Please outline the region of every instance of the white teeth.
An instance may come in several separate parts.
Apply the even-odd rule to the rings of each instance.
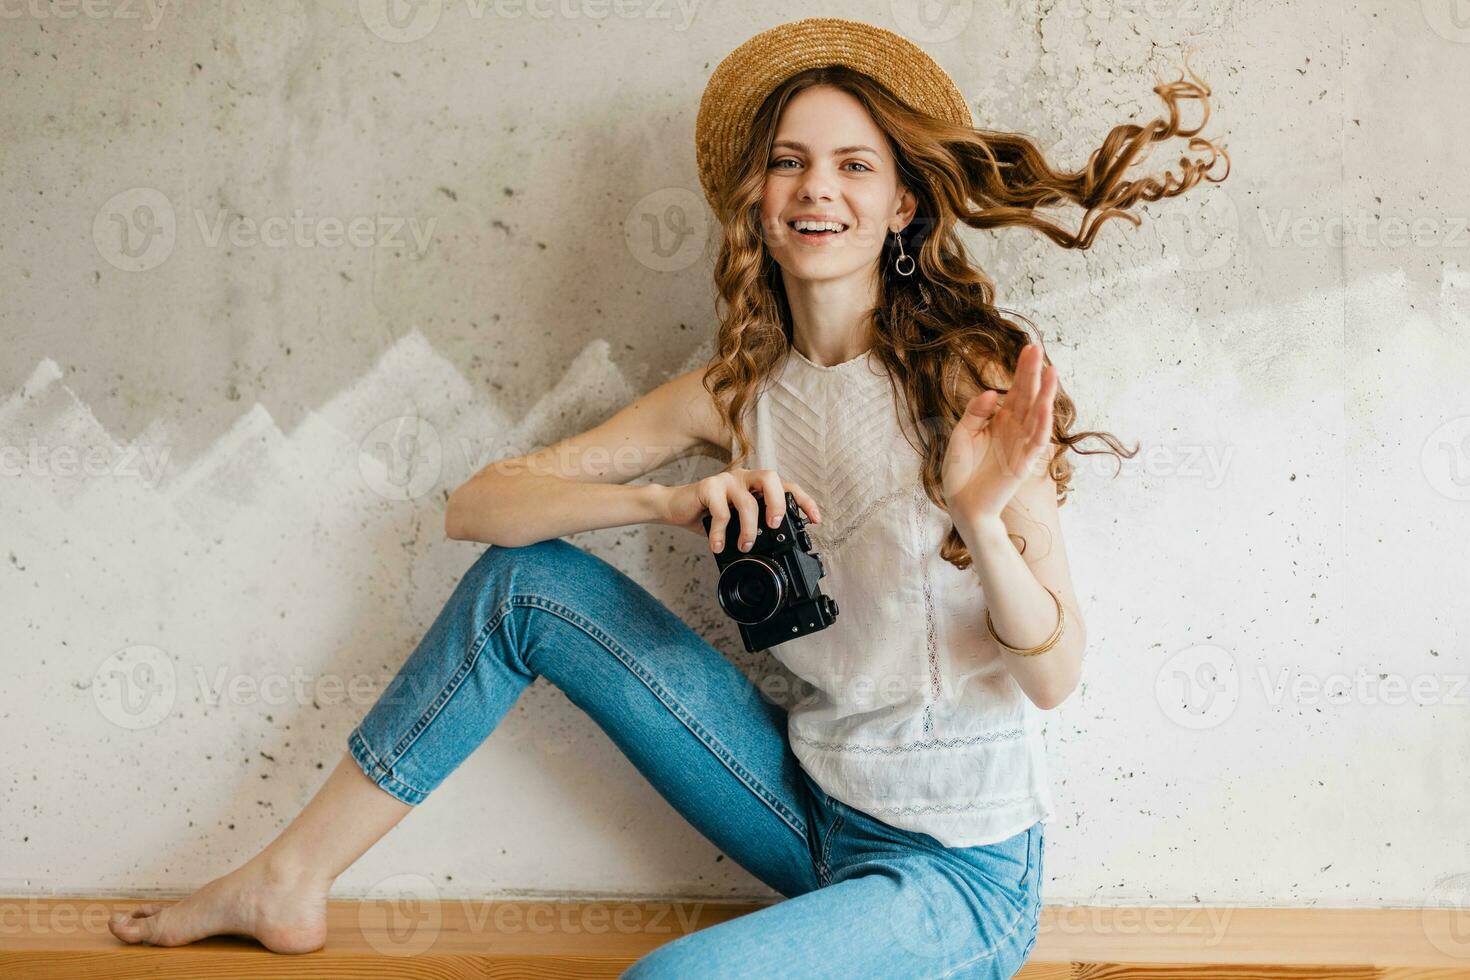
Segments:
[[[793,223],[793,227],[799,231],[829,231],[840,232],[844,229],[840,223],[829,221],[812,221],[803,219],[799,219]]]

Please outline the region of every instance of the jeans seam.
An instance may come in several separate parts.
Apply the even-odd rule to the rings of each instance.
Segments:
[[[507,605],[539,608],[562,618],[604,646],[668,708],[672,714],[702,742],[720,762],[804,841],[809,839],[804,823],[799,816],[788,811],[750,771],[739,764],[722,744],[690,715],[657,679],[611,637],[585,617],[561,603],[533,594],[516,594],[509,597]]]
[[[829,883],[831,879],[830,856],[831,847],[834,839],[845,820],[845,815],[839,810],[833,823],[827,834],[823,844],[819,860],[819,874],[826,879],[823,884]]]
[[[1026,852],[1027,862],[1027,866],[1020,880],[1020,884],[1023,888],[1027,885],[1035,871],[1034,865],[1032,861],[1032,854],[1033,846],[1036,842],[1034,836],[1036,832],[1034,823],[1027,831],[1027,848]]]
[[[348,744],[349,752],[374,783],[400,800],[411,805],[417,805],[427,798],[427,792],[401,779],[394,774],[391,767],[372,751],[362,734],[360,726],[349,733]]]
[[[401,738],[388,758],[379,761],[379,765],[391,766],[402,760],[418,739],[462,685],[463,680],[473,669],[488,639],[497,629],[513,606],[512,600],[508,600],[499,606],[495,613],[478,631],[476,641],[462,660],[460,666],[446,683],[435,700]]]
[[[1006,932],[993,943],[989,949],[984,950],[972,958],[954,966],[944,973],[939,975],[935,980],[944,980],[958,971],[996,954],[1000,946],[1010,941],[1020,928],[1021,924],[1027,918],[1024,905],[1023,908]],[[1031,834],[1035,832],[1035,827],[1028,829],[1027,866],[1026,875],[1029,876],[1036,872],[1035,864],[1031,859]],[[1034,935],[1022,952],[1023,962],[1034,945],[1036,938]],[[1039,912],[1039,890],[1038,892],[1038,914]]]
[[[1022,922],[1026,917],[1024,911],[1019,914],[1005,933],[1001,936],[988,948],[970,959],[955,965],[945,972],[937,976],[934,980],[944,980],[960,970],[973,965],[981,960],[994,957],[1002,945],[1010,941],[1019,930]]]

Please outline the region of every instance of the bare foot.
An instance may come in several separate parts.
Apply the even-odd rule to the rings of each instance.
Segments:
[[[208,936],[224,934],[251,936],[275,953],[304,953],[323,948],[326,937],[326,901],[331,882],[274,867],[262,853],[226,875],[211,881],[186,898],[174,904],[151,903],[140,906],[130,914],[116,913],[109,920],[109,930],[123,942],[169,947],[187,944]]]

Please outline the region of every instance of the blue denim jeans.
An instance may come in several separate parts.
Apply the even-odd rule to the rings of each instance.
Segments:
[[[624,977],[999,978],[1013,976],[1029,954],[1038,932],[1044,829],[1040,822],[1001,843],[950,849],[928,834],[895,828],[826,794],[802,769],[787,743],[785,710],[765,699],[741,671],[640,585],[607,562],[559,538],[520,548],[490,546],[469,568],[418,646],[347,741],[351,755],[378,787],[404,802],[418,805],[488,736],[534,678],[545,677],[593,719],[666,800],[719,849],[785,898],[758,911],[683,936],[648,953],[629,968]]]

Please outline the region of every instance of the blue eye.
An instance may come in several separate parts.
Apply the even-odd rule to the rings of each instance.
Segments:
[[[864,171],[870,171],[871,169],[865,164],[859,161],[851,161],[849,162],[855,164],[864,168]]]

